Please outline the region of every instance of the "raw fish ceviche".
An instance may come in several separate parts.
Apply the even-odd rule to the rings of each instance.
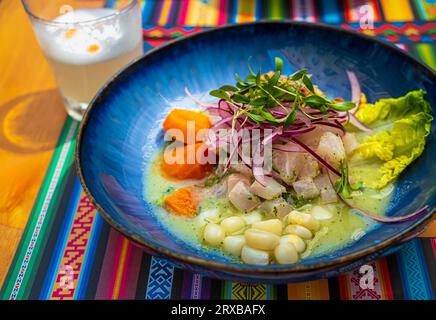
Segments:
[[[424,151],[426,138],[430,132],[432,119],[431,108],[422,90],[412,91],[402,97],[383,99],[371,104],[361,91],[358,78],[352,71],[345,71],[350,81],[351,102],[339,97],[328,97],[312,81],[307,69],[300,70],[290,75],[283,74],[283,60],[275,57],[275,70],[266,73],[256,72],[248,65],[248,75],[243,79],[236,73],[234,84],[227,84],[210,92],[210,102],[200,101],[186,90],[198,109],[172,109],[164,120],[165,146],[156,156],[149,169],[145,197],[162,209],[159,216],[171,230],[197,245],[219,251],[235,260],[254,265],[293,264],[308,256],[336,249],[360,238],[376,223],[395,223],[416,217],[428,210],[427,206],[406,216],[390,217],[385,215],[394,187],[395,179]]]

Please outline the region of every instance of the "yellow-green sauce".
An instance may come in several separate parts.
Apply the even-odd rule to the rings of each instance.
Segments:
[[[159,165],[161,153],[154,157],[146,170],[145,197],[146,201],[155,205],[157,209],[155,213],[158,219],[167,227],[169,232],[195,246],[202,246],[202,229],[204,225],[202,212],[214,210],[218,210],[218,220],[233,215],[243,215],[225,198],[218,198],[212,193],[201,201],[198,216],[194,218],[188,218],[177,216],[168,212],[162,207],[164,198],[173,191],[179,188],[195,184],[197,181],[190,181],[176,182],[168,180],[161,175]],[[302,255],[303,259],[309,256],[323,254],[337,249],[355,241],[366,233],[375,223],[363,217],[340,202],[338,203],[331,205],[321,205],[334,214],[330,220],[320,220],[321,227],[312,240],[308,242],[307,249]],[[358,197],[352,198],[359,207],[383,215],[390,201],[393,186],[390,185],[381,191],[362,191]],[[301,207],[300,211],[304,212],[306,207]]]

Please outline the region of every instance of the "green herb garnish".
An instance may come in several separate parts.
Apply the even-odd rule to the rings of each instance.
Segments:
[[[341,194],[344,198],[348,199],[352,197],[351,196],[352,191],[356,191],[361,189],[362,187],[362,182],[359,182],[351,184],[349,182],[349,178],[348,165],[344,162],[342,162],[340,167],[341,175],[340,179],[335,183],[335,191],[339,194]]]
[[[308,116],[312,120],[320,118],[314,117],[306,113],[304,109],[306,106],[321,111],[324,115],[331,109],[341,112],[349,110],[355,107],[354,102],[330,100],[323,95],[317,94],[307,69],[303,69],[296,72],[289,76],[283,76],[283,60],[276,56],[275,61],[275,71],[267,73],[262,75],[259,70],[256,74],[248,64],[249,74],[244,80],[236,73],[236,85],[226,85],[222,86],[218,89],[210,91],[210,95],[226,101],[238,110],[234,116],[235,119],[243,115],[258,123],[267,122],[275,125],[282,124],[286,128],[296,121],[296,111],[299,110]],[[274,107],[280,107],[282,112],[271,112]]]

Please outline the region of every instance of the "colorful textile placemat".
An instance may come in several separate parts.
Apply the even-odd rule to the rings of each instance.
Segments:
[[[286,285],[257,285],[210,279],[174,267],[164,259],[153,257],[145,253],[108,225],[97,212],[83,192],[74,169],[73,153],[78,123],[68,118],[65,123],[55,151],[16,254],[0,293],[1,299],[281,299],[338,299],[349,300],[434,299],[436,290],[436,238],[421,238],[411,241],[395,254],[371,263],[366,271],[357,269],[336,278]],[[394,43],[436,69],[436,56],[435,47],[436,27],[434,22],[428,21],[436,17],[436,5],[435,1],[371,0],[279,1],[241,0],[181,1],[170,0],[166,1],[143,1],[144,37],[146,47],[158,45],[166,41],[195,32],[209,26],[262,19],[291,19],[332,23],[364,32]],[[374,10],[376,21],[372,30],[360,30],[358,8],[362,5],[370,5]],[[108,1],[108,5],[116,5],[116,1]]]

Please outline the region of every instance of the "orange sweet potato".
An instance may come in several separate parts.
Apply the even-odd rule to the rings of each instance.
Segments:
[[[208,163],[204,164],[198,163],[199,159],[195,156],[200,153],[204,148],[203,143],[197,143],[197,144],[188,146],[188,145],[179,146],[169,151],[164,151],[170,153],[168,157],[164,154],[160,167],[162,172],[167,178],[179,180],[194,179],[201,179],[207,176],[211,171],[211,165]],[[170,158],[173,159],[173,163],[167,160]],[[196,152],[193,154],[190,152]]]
[[[198,200],[193,189],[190,187],[185,187],[175,191],[165,198],[164,203],[165,207],[171,212],[177,215],[182,216],[189,217],[193,217],[196,215]]]
[[[207,115],[203,113],[198,112],[191,110],[179,109],[175,108],[167,116],[163,124],[163,128],[167,131],[171,129],[179,129],[183,134],[183,138],[175,135],[174,137],[179,140],[183,139],[183,142],[190,143],[188,140],[188,121],[193,121],[193,126],[191,127],[195,129],[195,132],[190,132],[191,135],[196,134],[192,136],[193,140],[191,143],[201,141],[201,138],[197,138],[197,133],[202,129],[207,129],[211,127],[211,123]]]

